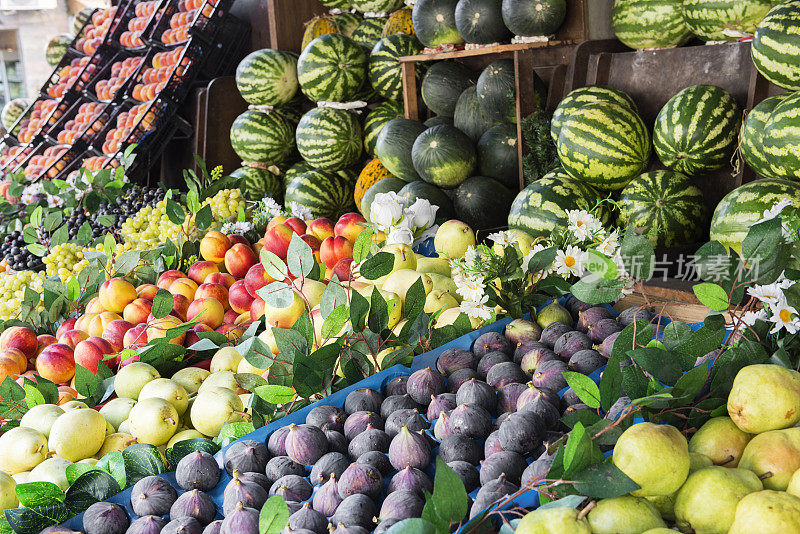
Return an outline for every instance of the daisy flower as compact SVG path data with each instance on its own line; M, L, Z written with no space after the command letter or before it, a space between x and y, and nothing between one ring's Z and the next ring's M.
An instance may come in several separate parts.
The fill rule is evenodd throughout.
M783 298L782 300L770 306L771 315L770 319L775 325L769 333L773 334L785 328L789 334L794 334L800 331L800 319L796 318L798 313L796 309L788 304Z
M262 199L263 207L263 211L272 217L283 215L283 211L281 205L271 197L266 196Z
M516 242L518 234L515 230L504 231L493 233L488 235L487 238L493 241L494 243L503 247L513 245L514 242Z
M778 284L769 284L767 285L759 285L753 286L747 289L747 294L766 304L770 304L771 305L776 304L782 300L785 300L785 296L783 292L783 288Z
M593 233L602 228L602 226L599 220L587 212L582 210L567 210L568 222L568 228L575 236L578 240L583 241L591 237Z
M289 202L288 207L291 215L305 221L313 219L313 214L309 208L296 202L292 201L293 202Z
M745 329L754 326L758 320L766 321L767 317L766 310L762 309L755 311L747 311L741 316L742 324L740 325L740 329Z
M456 286L456 291L463 299L476 301L485 296L484 294L485 286L482 281L462 274L458 274L453 277L453 281Z
M604 238L601 242L596 248L597 251L609 257L613 256L619 247L619 243L617 231L613 230L606 238Z
M584 270L584 265L588 257L587 253L576 246L568 245L565 251L557 250L554 266L558 274L565 277L570 275L581 276Z
M464 313L471 318L479 318L485 321L490 319L492 315L492 310L485 305L488 300L488 296L485 295L478 300L473 300L465 299L459 306L460 311Z

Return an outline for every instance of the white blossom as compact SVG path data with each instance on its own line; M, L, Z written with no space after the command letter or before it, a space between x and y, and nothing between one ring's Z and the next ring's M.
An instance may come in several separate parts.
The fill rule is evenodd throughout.
M439 225L434 225L428 228L417 234L414 240L414 245L417 245L427 240L427 239L435 237L436 232L438 231Z
M471 318L479 318L485 321L490 319L492 315L492 310L485 305L488 300L488 296L486 294L478 300L463 300L459 307L460 311L464 313Z
M488 234L488 239L493 241L497 245L503 247L512 245L516 242L518 235L516 230L510 230L508 231L504 231Z
M433 225L439 207L431 204L427 199L417 198L414 204L404 209L404 217L409 220L412 228L419 229L425 229Z
M414 235L411 229L404 225L399 225L391 227L386 239L386 244L405 244L411 246L414 241Z
M283 215L283 210L280 204L271 197L265 196L262 200L263 206L263 210L269 217L273 217Z
M397 225L404 218L405 199L393 192L386 193L378 193L375 197L370 207L370 218L380 231L386 231Z
M767 314L765 309L759 309L761 310L753 311L751 310L744 313L741 318L742 322L739 329L745 329L754 326L758 320L767 321Z
M558 274L565 277L570 275L581 276L584 271L584 265L588 258L588 253L573 245L568 245L565 251L557 250L554 266Z
M40 182L36 182L25 186L21 195L21 202L26 205L32 204L36 199L35 197L43 192L43 184Z
M596 248L597 251L609 257L613 257L619 247L618 235L616 229L607 236L601 242Z
M763 212L763 217L757 222L764 222L776 218L781 214L784 209L792 204L791 199L785 198L779 201L772 206L772 208L768 209Z
M298 202L291 201L288 205L289 210L292 216L296 217L302 220L306 221L310 220L314 218L311 210L307 207L298 203Z
M223 224L221 228L221 232L226 235L235 234L244 234L252 230L254 227L253 223L244 221L246 222L228 222Z
M774 284L762 285L756 285L749 288L747 290L748 295L755 298L764 303L771 305L776 304L782 300L785 300L785 296L783 290L779 284L773 283Z
M521 267L524 273L528 274L529 265L530 261L535 254L546 248L545 246L537 242L531 249L530 251L523 256L522 265ZM546 273L550 271L552 267L544 271Z
M584 210L567 210L568 224L568 228L575 236L578 240L583 241L591 237L597 231L602 228L601 222L596 218Z
M485 285L483 281L467 275L460 273L453 276L453 281L456 286L456 291L463 299L476 301L484 297Z
M789 334L794 334L800 331L800 320L796 309L788 304L784 298L778 302L770 305L770 320L774 323L774 327L770 331L771 334L775 334L782 329L785 328Z

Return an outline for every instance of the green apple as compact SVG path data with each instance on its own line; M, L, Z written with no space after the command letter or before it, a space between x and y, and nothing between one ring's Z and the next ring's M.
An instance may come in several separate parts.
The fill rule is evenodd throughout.
M211 374L210 371L197 367L187 367L178 371L172 376L172 380L178 383L191 395L197 393L198 389L205 379Z
M188 406L188 394L183 386L172 380L163 378L159 378L150 382L143 387L139 396L139 402L147 398L160 398L168 402L174 406L180 416L184 414Z
M196 398L191 410L191 420L194 427L200 432L209 437L216 437L225 423L243 421L248 417L243 412L244 405L238 395L229 389L218 387L212 387L200 392Z
M238 391L239 386L234 373L230 371L219 371L221 372L213 373L208 376L200 386L198 390L198 394L210 388L217 387L224 387L234 392Z
M436 321L435 327L438 328L445 326L454 324L459 315L462 313L459 308L451 308L443 311ZM484 323L480 318L470 317L470 322L473 328L478 328Z
M121 423L129 417L130 412L137 402L133 399L123 398L117 398L109 401L99 410L100 414L116 429L118 429Z

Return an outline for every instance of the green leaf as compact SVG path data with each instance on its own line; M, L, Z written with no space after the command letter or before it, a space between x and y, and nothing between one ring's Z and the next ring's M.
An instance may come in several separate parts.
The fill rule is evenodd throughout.
M255 291L270 307L281 309L289 307L294 302L295 294L287 283L280 281L275 281Z
M138 443L130 446L122 452L128 484L132 485L142 478L149 476L157 475L168 471L157 447L148 444Z
M619 497L640 489L640 486L631 479L612 463L604 462L589 466L570 478L575 481L574 487L581 494L594 499L602 499Z
M598 277L597 275L589 274L580 279L571 286L571 291L575 297L589 304L596 305L617 300L621 294L623 287L623 281L616 279L610 279Z
M13 530L20 534L35 534L47 527L61 523L67 520L72 514L68 508L61 503L57 504L52 504L30 508L24 508L10 509L5 511L5 516Z
M88 369L77 363L74 377L75 389L80 394L90 400L98 391L100 383L100 379Z
M239 386L248 391L253 392L257 387L262 386L267 384L267 382L264 378L259 375L251 373L236 373L234 376Z
M437 457L433 494L428 498L422 513L422 518L435 525L437 533L450 533L452 525L460 523L468 512L467 492L460 478L444 461L441 457Z
M16 495L21 505L28 507L32 507L64 502L65 497L64 492L55 484L51 482L41 482L33 482L17 484L16 489Z
M33 383L29 383L25 382L23 386L26 393L25 401L29 409L35 406L46 403L45 399L43 395L36 387Z
M437 529L437 525L423 518L408 518L392 525L391 530L392 534L444 534L442 531ZM472 520L477 521L485 514L481 514ZM465 532L472 532L467 524Z
M200 231L204 231L208 229L213 221L213 215L210 204L206 204L196 212L195 220L195 224Z
M325 318L321 328L321 332L323 340L326 340L338 335L347 322L349 315L348 311L345 305L341 305L336 308Z
M700 392L706 383L709 374L706 366L702 365L685 373L676 383L672 392L673 398L679 401L679 405L684 406L692 404L695 398Z
M742 256L752 265L758 276L755 281L759 283L771 283L785 268L784 262L776 261L782 259L778 249L783 238L781 220L780 218L774 218L751 226L742 243Z
M376 280L391 273L394 266L394 255L386 252L379 252L361 264L359 271L361 276L368 280Z
M622 373L620 367L620 356L611 354L605 369L602 374L599 387L602 410L608 411L613 404L620 398L622 383Z
M66 296L71 302L76 302L80 299L81 291L80 285L76 277L70 277L65 286L65 290Z
M358 291L351 291L351 300L349 310L350 322L354 332L359 332L363 330L365 325L366 319L369 309L369 303Z
M116 480L107 472L100 470L94 470L82 474L69 488L66 493L67 501L76 493L85 493L92 496L97 501L105 501L122 490Z
M567 371L562 373L569 386L582 402L591 408L596 409L601 406L601 399L599 387L590 377L580 373Z
M338 281L330 281L322 294L320 302L320 315L325 320L332 311L342 305L347 306L348 302L348 294ZM356 291L351 291L351 298L354 302L359 297L364 298Z
M724 289L720 285L706 282L693 285L692 290L700 302L709 308L716 311L722 311L727 310L730 304L728 296Z
M220 433L215 440L220 446L224 446L233 441L237 440L246 435L256 430L255 427L251 422L236 422L234 423L228 423L224 424L220 431Z
M653 337L653 329L651 324L646 321L637 321L624 328L615 341L612 348L612 355L618 356L621 362L628 358L627 353L631 350L641 346L646 346Z
M198 451L205 452L213 456L220 450L220 446L210 439L202 438L192 438L194 439L183 440L178 442L172 447L165 451L165 455L170 465L174 469L183 457L193 452Z
M92 465L78 462L67 466L65 472L67 480L70 485L74 483L80 476L89 471L96 470L103 470L95 465Z
M166 213L170 222L176 225L181 225L185 222L186 214L184 209L179 203L172 199L167 199L166 206Z
M352 255L354 263L359 263L365 260L370 252L372 244L373 232L372 228L368 227L359 233L353 245L353 250Z
M255 389L254 393L266 401L273 404L279 405L289 403L294 399L296 394L293 388L287 386L277 385L264 385Z
M120 255L114 262L115 273L124 275L130 273L138 266L140 259L140 251L136 250L129 250Z
M42 257L47 253L47 249L43 244L36 243L26 245L27 250L33 254L37 256Z
M259 534L280 534L287 524L290 514L289 509L283 497L279 495L274 495L268 499L260 511L259 520Z
M388 327L388 305L386 301L379 291L377 289L372 291L370 302L370 309L368 317L368 321L369 329L378 334Z
M640 398L646 396L647 386L649 381L640 368L636 366L630 365L621 368L623 389L629 398L634 399Z
M305 337L307 346L311 347L314 343L314 338L315 334L313 325L310 317L309 310L305 309L301 315L292 326L292 329L298 332Z
M724 321L722 325L714 324L713 316L706 317L706 324L697 331L692 333L687 340L676 347L673 350L680 358L683 370L687 370L692 368L698 358L720 348L725 335Z
M647 239L635 231L631 225L626 232L620 247L620 254L623 265L627 273L633 277L640 280L648 280L652 275L655 268L655 254L652 246Z
M96 467L104 470L110 473L121 487L127 487L127 482L124 458L121 451L113 451L106 454L97 462Z
M287 265L290 273L298 278L304 278L308 276L312 270L313 266L316 264L311 247L296 233L292 233L291 240L287 250Z
M299 396L305 398L310 398L321 391L325 385L325 378L324 373L313 357L306 352L295 354L294 365L294 376L293 385Z
M535 253L528 262L528 273L531 274L549 269L552 265L555 259L557 252L557 247L549 247Z
M411 322L423 311L427 296L421 276L410 286L406 293L403 305L404 308L403 313L404 318Z
M286 263L279 257L275 254L263 248L260 253L260 260L265 269L265 272L276 281L284 281L288 275L288 269Z
M686 341L691 337L693 330L687 324L673 319L664 329L662 337L662 342L667 350L672 350Z
M599 277L614 281L619 275L619 269L612 259L598 251L593 249L587 249L588 259L585 265L587 271Z
M174 297L166 290L160 288L155 295L151 309L151 313L155 319L159 319L165 317L170 314L174 306Z
M645 347L628 352L628 356L632 358L642 369L667 385L673 385L679 380L683 373L682 369L675 357L669 352L657 348Z

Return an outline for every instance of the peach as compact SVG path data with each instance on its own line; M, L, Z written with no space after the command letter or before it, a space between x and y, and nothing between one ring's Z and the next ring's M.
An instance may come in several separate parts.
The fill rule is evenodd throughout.
M97 315L90 321L87 332L89 336L100 337L109 323L116 320L121 320L122 318L119 314L112 312L104 312Z
M249 247L250 245L249 241L244 237L238 234L229 234L227 237L231 245L232 246L236 244L243 244Z
M286 220L283 224L290 227L293 231L299 235L306 233L307 229L306 223L301 219L297 217L291 217Z
M88 328L90 321L98 314L84 314L78 318L75 324L75 329L82 330L80 331L88 332Z
M36 354L38 347L38 342L36 333L27 327L13 326L5 330L0 337L0 349L4 349L11 348L18 349L24 354L26 358L31 358Z
M137 287L137 296L143 299L152 301L154 298L159 288L160 287L152 284L144 284Z
M7 376L11 376L12 379L16 379L21 371L18 367L17 363L13 360L9 358L0 358L0 382L4 381Z
M122 313L125 306L137 298L137 294L136 289L132 283L122 278L113 278L102 283L99 290L99 298L102 305L106 310L118 313Z
M120 352L124 347L123 343L125 334L134 326L132 323L126 320L116 320L109 323L103 332L101 337L110 343L115 352Z
M176 280L182 278L187 278L186 274L181 271L177 270L168 270L161 274L158 279L156 284L158 288L164 289L168 289L171 284Z
M266 227L266 232L267 232L275 226L281 224L283 224L288 218L285 216L279 215L281 216L276 216L271 219L268 223Z
M57 342L68 346L73 349L74 349L77 344L89 337L87 333L80 330L75 329L64 332L58 339Z
M212 328L216 328L222 325L225 311L223 305L217 300L213 298L203 298L195 300L189 305L187 313L187 320L192 321L196 319L200 322L205 324Z
M245 280L239 280L232 285L229 290L229 302L232 309L240 313L247 311L249 311L253 302L256 297L252 296L247 289Z
M250 268L259 261L251 247L241 243L237 243L230 248L225 254L225 267L228 272L237 279L244 278Z
M37 335L37 339L38 345L36 355L38 355L45 347L57 342L57 337L47 334L43 334L38 336Z
M93 297L87 304L85 308L85 313L91 313L98 314L106 311L101 302L99 297Z
M120 360L118 368L121 369L121 368L141 360L141 357L139 353L130 354L123 358L120 354ZM132 349L138 348L141 344L137 344L130 347Z
M203 283L210 284L220 284L225 286L228 290L233 285L236 280L231 274L227 273L212 273L206 277Z
M241 314L235 310L229 309L225 314L223 318L223 324L234 324L238 318Z
M250 317L250 313L251 312L247 311L237 316L233 322L233 323L238 325L239 324L243 324L249 326L252 322Z
M153 301L142 298L137 298L125 307L123 311L122 318L126 321L135 325L146 322L147 318L151 311Z
M36 360L36 370L40 376L57 384L61 384L68 383L73 377L75 373L75 366L74 353L73 349L66 345L60 343L56 343L45 348Z
M172 314L184 321L186 320L187 315L189 307L192 301L181 294L173 295L173 303Z
M186 334L185 343L184 343L186 347L190 347L201 339L197 333L204 332L208 332L213 330L204 323L198 323L191 328Z
M224 324L215 330L218 332L226 336L228 340L233 342L238 340L242 337L244 333L244 329L241 325L231 324Z
M340 259L334 266L333 269L333 273L337 276L340 281L345 281L350 280L351 276L351 269L353 261L353 258L348 257Z
M245 286L248 292L252 297L256 297L256 291L269 284L275 281L271 276L266 273L264 265L260 263L257 263L249 269L244 278Z
M333 269L337 262L343 258L352 257L353 248L351 243L344 236L336 236L334 237L329 237L322 241L320 249L320 258L329 269Z
M264 244L264 239L262 236L262 238L257 241L257 242L253 244L253 249L257 256L260 256L260 253L263 248Z
M257 320L264 316L265 308L266 304L264 300L257 296L252 302L249 311L251 320Z
M74 361L76 365L80 365L97 374L98 362L103 361L105 356L116 352L110 342L100 337L93 336L81 342L75 347L74 354ZM114 369L118 362L118 357L104 362L109 368Z
M188 270L188 277L197 283L198 285L203 283L206 277L210 274L215 273L219 273L219 270L216 264L211 261L205 260L194 263Z
M168 316L150 321L145 332L149 341L150 340L167 337L167 331L182 324L182 321L178 318L172 315L168 315ZM182 333L169 341L170 343L179 345L182 344L185 338L186 334Z
M59 326L56 332L56 338L60 337L62 333L75 328L74 327L77 320L76 318L70 318L63 321Z
M223 261L227 250L232 246L226 235L216 231L209 231L202 239L200 243L199 250L201 257L205 260L211 261L215 263L219 263Z
M296 321L302 315L305 310L305 304L302 298L295 292L293 292L293 301L287 308L275 308L266 303L264 305L264 315L265 321L268 327L273 326L288 329L292 327Z
M11 360L15 362L20 372L26 371L28 366L28 361L25 355L21 350L14 348L8 348L0 350L0 358L6 358Z
M366 219L360 214L351 212L341 216L334 227L334 234L337 236L344 236L350 243L354 243L359 234L365 229Z
M123 348L130 348L134 345L145 345L148 341L146 332L147 324L137 324L125 332L123 339Z
M286 259L289 244L294 231L288 226L284 224L277 224L266 232L264 240L264 249L273 253L282 259Z
M74 388L64 385L62 385L57 387L59 396L58 398L57 405L62 405L70 401L77 399L79 396L78 392Z
M335 237L334 223L330 219L324 218L319 218L309 222L307 225L307 233L313 235L321 242L328 237Z
M173 295L183 295L190 301L194 300L196 291L199 285L189 278L179 278L172 282L167 289Z
M214 298L222 304L226 311L230 308L229 299L229 292L227 287L221 284L212 283L208 284L204 283L199 286L195 294L195 300L206 298Z

